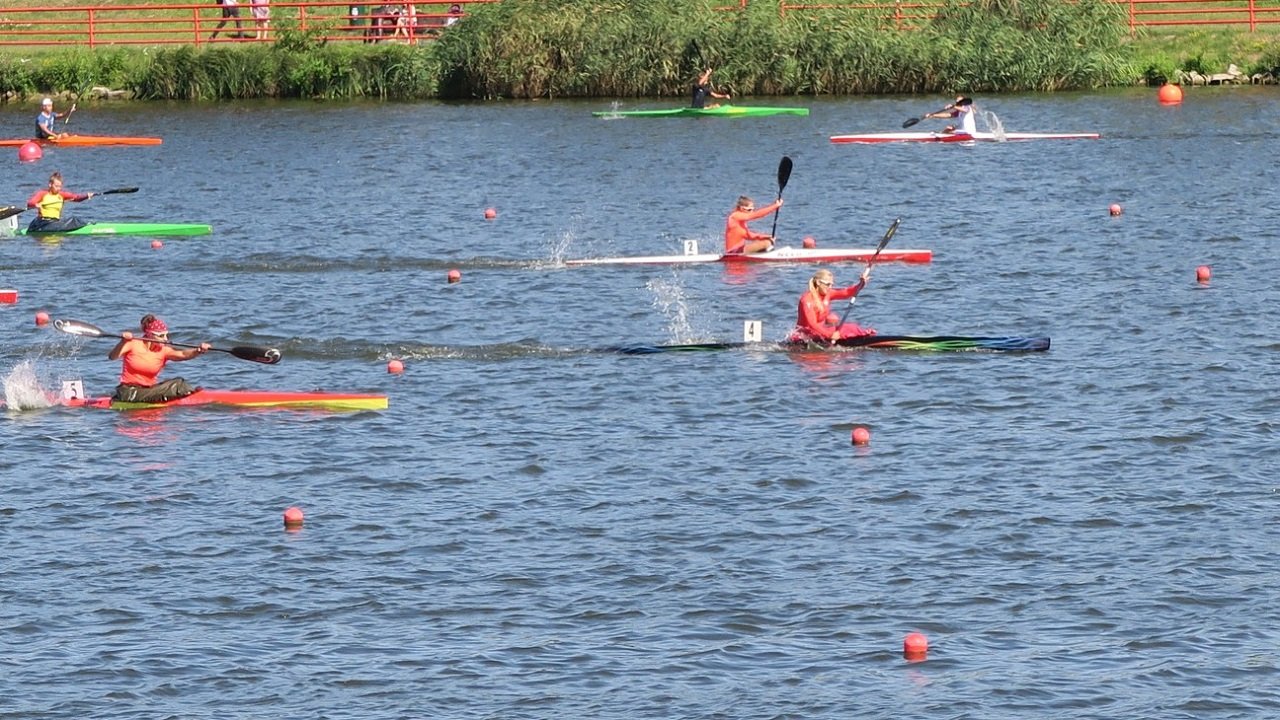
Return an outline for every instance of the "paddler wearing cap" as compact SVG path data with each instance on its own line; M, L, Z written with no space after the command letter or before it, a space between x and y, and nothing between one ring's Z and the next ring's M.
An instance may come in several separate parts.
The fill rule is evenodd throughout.
M943 132L948 133L959 133L973 135L977 132L973 102L971 98L961 95L956 98L954 103L949 104L942 110L927 114L924 118L944 119L955 118L955 123L946 127Z
M140 321L142 339L137 339L128 331L121 333L121 339L108 355L111 360L122 359L122 374L112 399L120 402L153 403L167 402L187 396L199 390L180 377L160 382L157 378L169 360L185 361L206 353L212 347L207 343L201 343L197 348L179 349L168 344L168 327L161 319L152 314L146 314Z
M37 118L37 131L36 138L43 140L57 140L62 138L65 133L58 133L55 127L55 121L59 118L69 116L76 108L74 103L69 111L65 113L54 112L53 99L45 97L41 103L41 111Z
M62 232L69 232L83 227L90 223L74 217L62 217L63 206L65 202L81 202L92 198L96 193L74 193L63 189L63 179L60 172L55 171L50 177L47 188L36 191L27 201L27 208L37 210L37 215L29 224L27 229L28 233L39 232L51 233Z
M872 267L868 263L857 284L848 287L834 288L834 276L830 270L820 269L810 278L807 290L799 299L797 324L787 341L795 343L814 342L834 343L843 338L875 335L877 331L851 323L840 324L840 318L831 316L830 301L855 297L866 285Z

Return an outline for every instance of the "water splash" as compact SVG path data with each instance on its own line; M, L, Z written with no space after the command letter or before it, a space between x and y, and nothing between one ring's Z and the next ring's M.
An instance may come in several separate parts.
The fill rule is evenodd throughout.
M669 280L656 278L646 283L646 288L654 295L653 306L667 318L667 332L672 342L676 344L694 343L699 339L693 327L685 290L676 278Z
M979 116L992 134L997 142L1004 142L1007 138L1002 122L998 116L992 111L980 110Z
M27 410L51 407L55 405L52 394L42 386L32 360L23 360L4 377L4 404L11 410Z

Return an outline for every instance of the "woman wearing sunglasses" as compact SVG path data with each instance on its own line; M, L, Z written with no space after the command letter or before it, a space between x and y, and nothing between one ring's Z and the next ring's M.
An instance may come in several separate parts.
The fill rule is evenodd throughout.
M146 314L140 321L142 336L139 340L130 332L122 332L120 342L107 354L110 360L122 359L122 375L112 400L140 403L160 403L182 398L199 390L180 377L160 382L157 377L169 360L185 361L206 353L212 347L206 342L197 347L179 350L168 343L168 328L162 320L151 314Z
M773 247L773 237L767 234L754 232L748 228L748 222L764 217L774 212L784 204L781 198L764 208L756 209L754 201L746 195L739 197L735 208L727 218L725 230L725 254L751 254L768 251Z
M865 286L870 274L871 266L867 265L857 284L842 288L835 288L833 274L827 269L819 269L809 281L808 288L799 301L797 325L788 339L792 343L821 342L833 344L844 338L874 335L875 330L852 323L839 324L840 318L831 314L830 301L856 297Z

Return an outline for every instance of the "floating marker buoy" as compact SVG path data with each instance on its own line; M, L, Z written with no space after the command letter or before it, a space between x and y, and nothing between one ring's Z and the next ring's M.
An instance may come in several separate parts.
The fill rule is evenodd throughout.
M484 218L488 220L496 219L497 214L496 209L489 207L484 212Z
M923 634L918 632L908 633L904 640L903 649L903 654L905 659L913 661L917 661L924 660L927 654L928 648L928 642L927 637Z
M1197 267L1196 272L1196 278L1198 282L1204 284L1210 281L1212 274L1211 267L1207 265L1202 265Z
M151 248L156 250L163 248L163 241L156 239L151 242Z
M302 510L295 506L286 509L283 514L284 528L292 530L300 529L304 522L304 515Z
M1158 99L1161 105L1173 105L1180 104L1183 99L1183 92L1180 86L1170 83L1161 86L1158 91Z
M869 444L870 434L866 428L862 427L856 427L852 432L851 438L854 445L865 445Z
M48 324L50 318L47 312L43 311L38 311L35 315L35 323L38 327L42 327Z
M33 141L29 141L19 147L18 154L19 161L24 163L37 161L41 159L43 155L43 150L39 143Z
M6 288L4 289L0 289L0 304L12 304L18 302L18 292L16 289Z
M1109 207L1109 214L1112 216L1118 216L1123 213L1123 209L1121 205L1117 204L1111 204Z
M387 369L388 373L393 374L400 374L404 371L404 366L402 361L398 359L393 359L388 362Z
M461 274L459 270L455 269L450 269L447 274L447 280L449 284L460 282Z
M811 236L805 236L802 241L802 245L804 248L811 249L816 248L816 240Z

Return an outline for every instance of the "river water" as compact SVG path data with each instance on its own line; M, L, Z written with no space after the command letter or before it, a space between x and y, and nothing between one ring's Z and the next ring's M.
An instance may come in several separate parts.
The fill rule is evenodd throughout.
M35 165L9 160L5 193L17 205L59 168L73 191L137 185L141 190L68 207L97 220L211 222L216 234L151 246L149 238L0 240L0 285L20 290L19 303L0 307L0 361L9 407L0 418L0 718L304 717L341 718L852 718L1253 718L1280 715L1275 616L1280 508L1275 485L1280 335L1274 157L1280 129L1275 87L1190 89L1182 106L1160 107L1152 90L977 98L1007 131L1102 132L1102 140L961 145L833 146L828 135L893 130L945 98L807 99L809 118L609 120L590 117L608 103L364 104L260 103L88 107L71 120L79 133L163 135L160 148L49 149ZM933 249L931 265L880 264L853 315L885 334L1051 335L1052 351L1027 355L737 351L633 357L591 351L612 345L741 339L743 320L761 319L767 340L785 336L812 266L564 267L566 257L678 253L689 238L713 250L737 194L771 200L783 154L795 161L776 227L788 245L812 235L820 247L872 247L895 217L903 220L892 246ZM119 373L107 340L79 339L33 323L37 310L122 332L156 311L180 340L279 347L285 361L268 367L216 353L167 369L205 387L386 392L386 412L187 410L135 414L37 407L68 378L107 394ZM907 632L929 636L928 660L907 663L900 651ZM5 108L0 121L18 137L36 109ZM302 531L285 532L280 512L293 505L307 513ZM855 426L872 432L869 446L850 444ZM851 282L861 267L842 263L836 279Z

